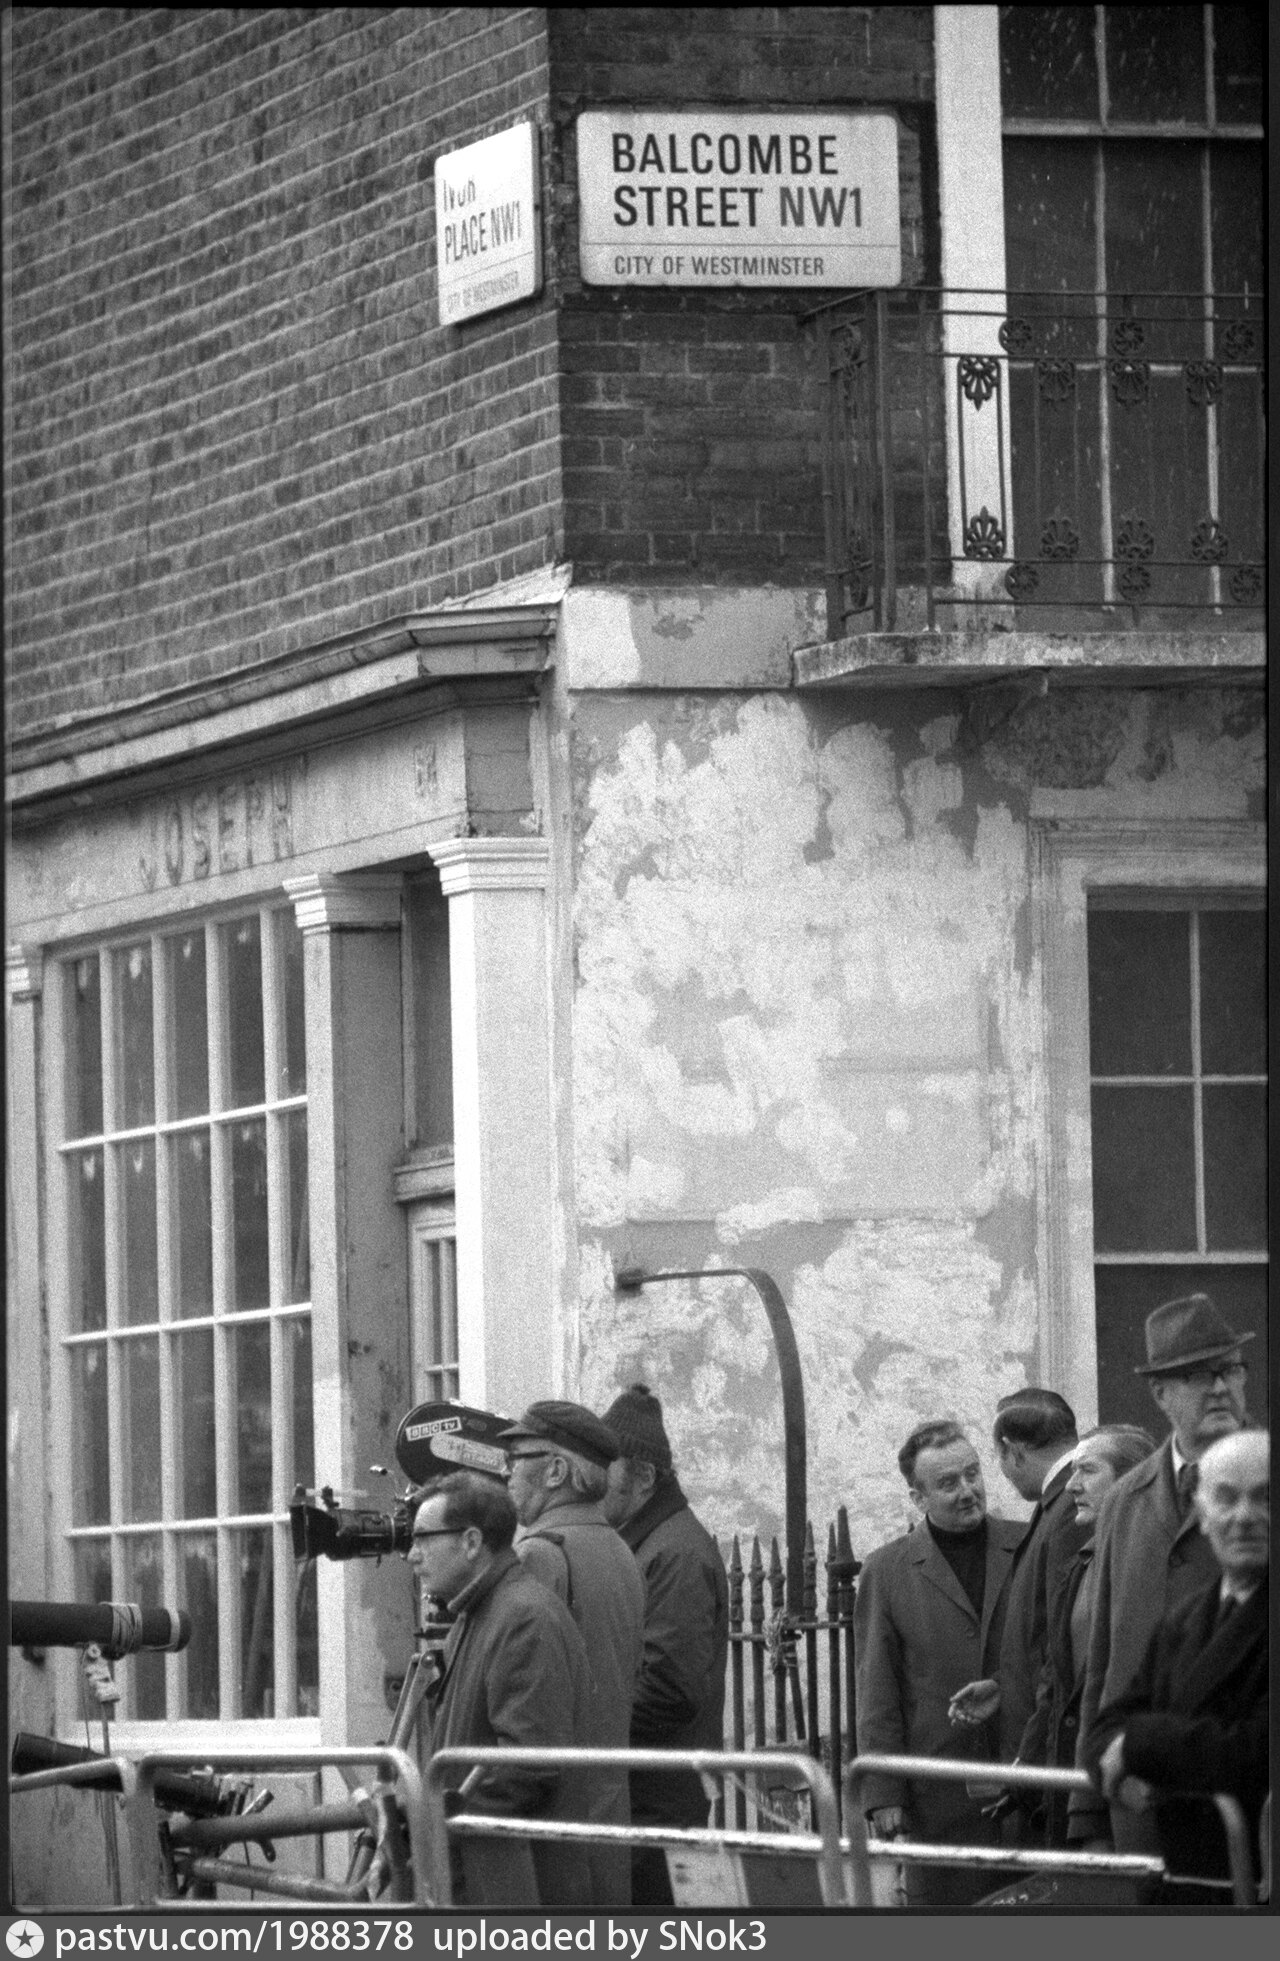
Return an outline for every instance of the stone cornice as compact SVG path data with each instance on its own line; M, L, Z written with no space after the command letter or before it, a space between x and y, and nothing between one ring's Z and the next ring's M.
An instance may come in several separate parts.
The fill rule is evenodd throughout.
M439 873L446 898L473 891L531 890L544 888L548 880L549 842L543 837L469 837L451 839L427 846Z
M91 785L296 723L300 724L367 702L433 686L499 681L540 674L549 664L558 615L557 603L544 602L406 616L230 671L218 677L79 717L12 740L7 753L7 795L12 805Z
M296 924L303 933L338 930L383 931L399 928L402 879L398 873L370 874L335 876L312 874L283 881L284 889L294 904Z

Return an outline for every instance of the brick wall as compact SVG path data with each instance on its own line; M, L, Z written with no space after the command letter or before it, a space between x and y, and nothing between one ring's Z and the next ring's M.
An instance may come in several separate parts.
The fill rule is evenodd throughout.
M10 13L11 171L9 182L9 710L16 735L192 684L528 572L561 555L554 311L545 297L456 331L435 326L433 160L439 152L546 110L546 15L535 8L110 10L20 8Z
M815 335L802 318L824 295L584 289L578 274L574 118L585 105L626 102L892 105L901 125L904 278L936 278L930 7L706 9L16 9L9 12L12 163L9 179L9 709L18 740L160 697L166 714L198 713L199 693L232 671L267 663L286 681L292 653L571 558L579 580L820 583L822 560L819 447L823 399ZM433 163L437 155L525 116L542 124L547 286L538 299L452 330L436 327Z
M828 294L584 288L577 274L575 118L588 105L890 106L899 113L904 282L938 278L931 7L809 8L555 9L549 18L555 144L553 233L559 266L566 550L580 580L823 583L820 440L823 392L816 338L802 318Z

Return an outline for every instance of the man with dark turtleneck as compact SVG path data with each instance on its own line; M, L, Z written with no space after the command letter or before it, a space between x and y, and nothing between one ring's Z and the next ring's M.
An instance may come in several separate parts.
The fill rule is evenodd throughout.
M922 1522L912 1532L873 1551L863 1567L855 1601L858 1752L994 1759L998 1753L992 1724L959 1728L948 1718L951 1699L967 1681L996 1671L1014 1551L1025 1526L988 1515L981 1467L976 1452L958 1424L943 1420L920 1425L905 1442L897 1459ZM879 1837L907 1836L939 1843L995 1843L995 1831L963 1784L872 1777L863 1788L870 1828ZM916 1865L907 1869L907 1897L911 1905L969 1905L997 1884L989 1872Z

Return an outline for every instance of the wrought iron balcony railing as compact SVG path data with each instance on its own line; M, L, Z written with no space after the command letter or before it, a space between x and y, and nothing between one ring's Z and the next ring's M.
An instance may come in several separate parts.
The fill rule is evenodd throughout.
M1259 626L1264 594L1264 317L1257 295L949 292L917 288L852 296L815 315L830 377L823 461L829 637L913 625L965 624L997 608L1023 626L1193 626L1219 631Z

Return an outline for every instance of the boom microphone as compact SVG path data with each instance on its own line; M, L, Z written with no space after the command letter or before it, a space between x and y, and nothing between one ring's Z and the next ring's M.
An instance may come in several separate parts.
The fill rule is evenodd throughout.
M144 1607L134 1603L101 1602L94 1604L14 1600L11 1604L9 1645L19 1647L80 1646L95 1642L108 1658L117 1658L142 1650L177 1651L186 1648L191 1636L191 1620L187 1612L160 1607Z

